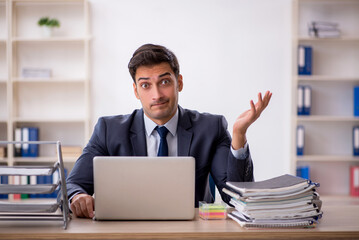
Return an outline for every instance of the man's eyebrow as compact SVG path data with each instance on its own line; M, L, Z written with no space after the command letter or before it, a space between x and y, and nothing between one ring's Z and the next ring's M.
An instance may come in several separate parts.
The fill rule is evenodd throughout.
M161 77L169 75L171 76L171 73L169 72L165 72L167 73L164 73L158 76Z
M167 73L160 74L158 77L160 78L168 75L171 76L171 73L169 72L165 72ZM137 79L137 81L144 80L148 80L151 78L147 77L139 77L141 78Z
M148 78L144 77L140 77L142 78L137 79L137 81L144 80L149 80L151 78L147 77Z

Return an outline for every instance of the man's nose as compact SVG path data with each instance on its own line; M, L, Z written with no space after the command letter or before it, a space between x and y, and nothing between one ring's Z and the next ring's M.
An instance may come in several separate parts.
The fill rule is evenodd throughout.
M155 86L152 88L153 93L152 91L152 98L153 100L157 100L160 99L163 95L159 87Z

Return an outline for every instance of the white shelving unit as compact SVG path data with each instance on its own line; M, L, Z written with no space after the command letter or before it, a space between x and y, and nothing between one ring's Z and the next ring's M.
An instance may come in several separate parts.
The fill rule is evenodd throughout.
M293 68L292 91L292 172L294 173L297 166L309 166L311 179L320 183L319 193L326 195L349 195L349 170L351 165L359 165L359 157L354 157L352 153L352 130L353 126L359 125L359 117L353 117L353 87L359 84L359 0L294 0L293 5ZM312 21L338 22L342 34L340 38L327 39L317 38L309 38L307 24ZM310 116L297 116L297 85L310 85L312 89L312 111ZM297 58L298 45L308 45L313 47L312 75L308 76L298 75ZM299 124L305 127L305 139L304 156L296 156L296 128Z
M8 85L8 56L7 52L8 50L8 42L7 13L7 0L0 0L0 139L8 140L7 132L8 124L8 108L7 95L8 89L7 91ZM8 160L4 158L0 158L0 163L4 163Z
M39 127L39 141L60 141L62 146L73 145L84 147L88 141L90 132L89 126L90 122L89 86L90 76L89 66L90 58L89 48L91 39L89 32L89 8L87 0L0 0L0 140L9 141L14 141L14 129L24 127ZM0 159L0 163L10 166L25 164L51 163L56 157L56 153L45 146L40 148L39 158L28 158L14 157L14 149L8 146L8 158ZM52 37L45 37L37 23L40 18L45 16L59 19L61 27L54 29ZM51 78L24 78L21 70L25 68L51 69ZM71 167L77 158L64 158L65 165Z

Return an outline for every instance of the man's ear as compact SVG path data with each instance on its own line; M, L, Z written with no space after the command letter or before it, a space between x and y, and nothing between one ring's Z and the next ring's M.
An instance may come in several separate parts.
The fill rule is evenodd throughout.
M137 99L140 99L137 91L137 87L135 83L133 83L134 93Z
M178 92L181 92L183 88L183 77L180 73L177 79L177 84Z

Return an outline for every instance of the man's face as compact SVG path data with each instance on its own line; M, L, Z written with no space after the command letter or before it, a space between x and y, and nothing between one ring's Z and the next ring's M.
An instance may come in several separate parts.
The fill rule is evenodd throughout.
M178 93L182 90L183 86L182 76L179 74L177 81L173 71L168 63L164 62L153 66L140 66L136 71L135 79L136 83L133 84L135 95L141 102L145 114L148 117L158 125L163 125L173 117L176 112L178 104Z

